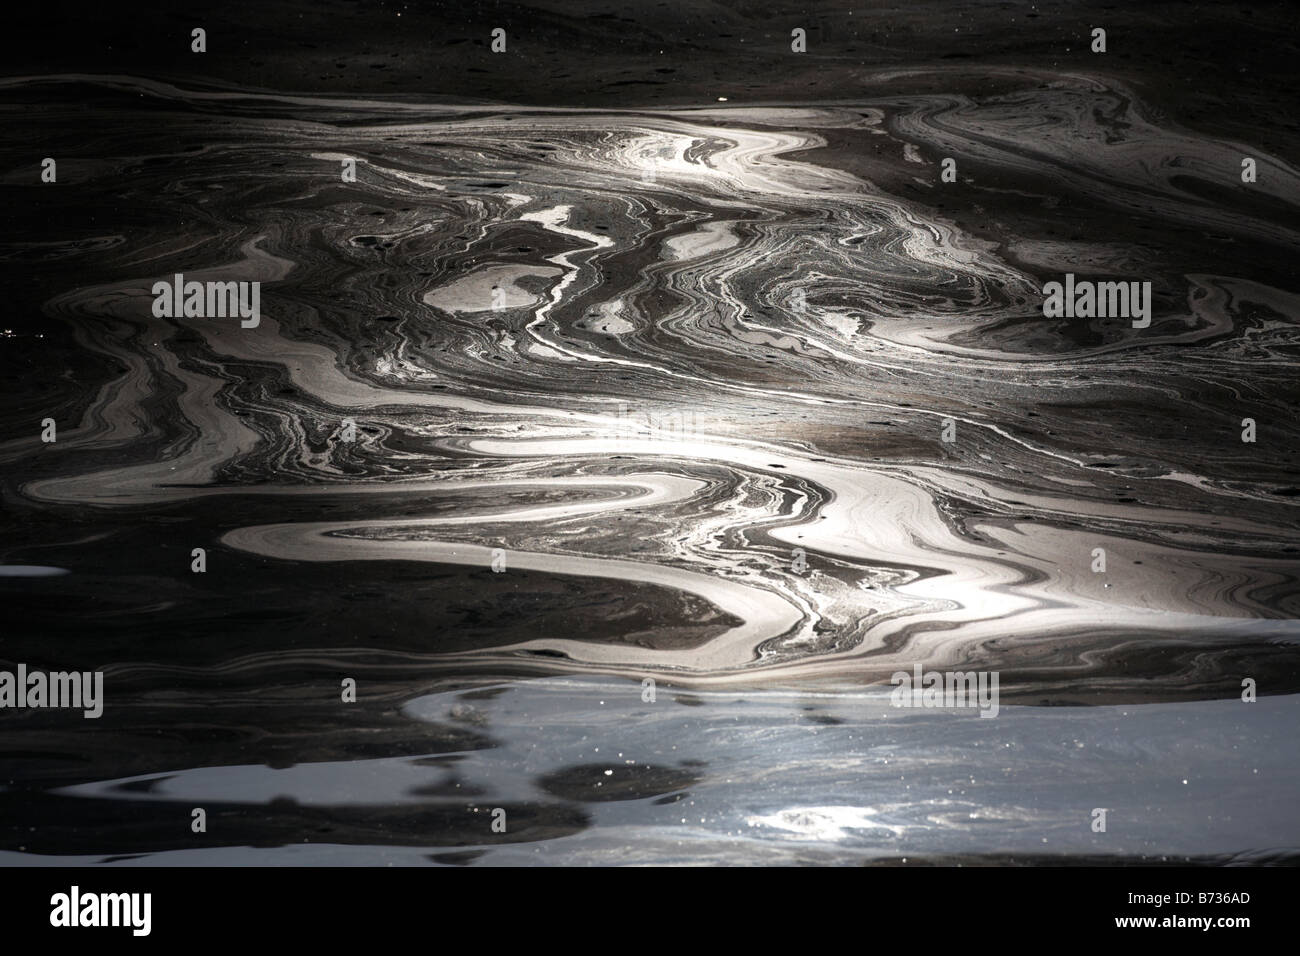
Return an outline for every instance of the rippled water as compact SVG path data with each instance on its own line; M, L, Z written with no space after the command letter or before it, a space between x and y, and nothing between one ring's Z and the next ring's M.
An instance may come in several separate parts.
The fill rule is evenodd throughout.
M68 76L0 82L39 137L75 127L88 148L62 168L76 182L20 213L43 227L4 246L5 270L50 292L6 333L7 370L25 385L4 411L5 544L6 660L105 671L106 715L92 726L50 711L5 714L5 860L133 858L175 862L775 861L1037 856L1245 858L1294 846L1297 591L1296 169L1258 148L1259 183L1239 185L1241 146L1184 129L1115 79L1008 69L985 74L977 93L954 71L947 91L812 104L660 110L544 109L190 90L155 81ZM1004 705L998 717L888 707L889 675L916 666L999 672ZM1040 288L1068 272L1153 282L1154 321L1044 319ZM154 317L152 285L179 272L190 280L263 282L261 321ZM941 183L938 160L961 156L960 181ZM207 807L209 833L189 832L189 807ZM1107 833L1088 828L1095 807L1113 808ZM357 182L340 182L340 160L357 158ZM190 573L192 548L207 549L207 572ZM646 677L663 682L656 703L640 698ZM39 421L57 421L58 442L41 443ZM344 678L357 680L357 703L339 701Z

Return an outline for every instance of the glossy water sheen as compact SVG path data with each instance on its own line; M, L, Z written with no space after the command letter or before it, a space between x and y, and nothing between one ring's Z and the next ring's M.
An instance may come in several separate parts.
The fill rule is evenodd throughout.
M0 588L13 615L4 657L36 667L104 670L108 709L96 723L52 712L3 715L5 861L131 859L153 862L657 862L909 859L1255 858L1300 845L1295 803L1297 653L1296 396L1296 169L1259 147L1259 185L1235 186L1242 147L1183 127L1113 77L1010 69L940 76L942 91L708 109L506 109L365 98L197 92L159 81L65 76L0 81L39 139L76 125L90 158L66 164L77 185L42 194L40 240L6 245L6 270L32 279L37 306L14 316L6 362L27 390L6 406L1 448L8 515ZM1153 282L1153 325L1043 318L1041 284L1069 272ZM1002 712L896 711L883 695L891 673L916 666L999 672ZM263 282L259 327L232 320L154 318L150 286L173 276ZM962 182L939 184L938 159L961 155ZM340 157L358 158L358 183L339 182ZM189 832L193 806L208 809L209 833ZM42 445L37 421L56 418L58 443ZM1090 831L1092 809L1110 809L1107 833ZM208 549L207 573L189 573L194 547ZM358 681L358 703L339 702L342 679ZM641 701L642 679L660 681L656 703ZM1258 421L1258 442L1240 440L1244 417ZM1259 702L1239 700L1245 678L1257 682Z

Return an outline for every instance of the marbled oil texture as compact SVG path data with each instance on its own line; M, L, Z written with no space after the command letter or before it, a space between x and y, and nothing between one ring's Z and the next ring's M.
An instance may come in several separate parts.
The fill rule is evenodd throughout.
M21 223L0 249L9 285L50 284L37 310L9 318L6 370L25 384L4 410L5 563L50 566L70 573L2 582L11 612L5 659L106 671L107 715L73 742L62 717L29 713L23 743L7 735L7 759L30 790L207 766L342 762L489 747L472 723L443 722L436 744L402 706L418 694L535 677L598 682L605 707L641 712L645 677L683 694L858 693L910 668L998 670L1007 705L1236 701L1247 676L1268 696L1300 688L1297 493L1297 169L1263 150L1188 130L1114 79L1005 69L970 93L953 69L945 93L881 95L810 104L635 110L461 106L392 99L188 90L157 81L65 77L4 81L2 94L37 140L65 146L56 188L13 164L5 180ZM1044 319L1041 287L1064 274L1154 282L1154 321L1139 331L1123 319ZM153 317L150 286L181 272L187 279L262 282L260 326L229 319ZM202 845L141 821L141 839L6 834L6 850L128 852ZM582 810L515 793L539 838L583 829ZM451 798L427 842L470 844ZM339 680L352 676L363 692L353 711L337 704ZM659 768L669 792L706 772ZM368 830L338 843L403 843ZM1242 156L1257 159L1258 182L1240 183ZM940 182L944 156L958 158L958 183ZM207 548L208 572L189 573L195 547ZM45 416L59 423L56 444L39 441ZM283 842L296 824L246 841ZM1242 442L1242 419L1257 421L1257 441ZM340 180L345 158L356 158L356 183Z

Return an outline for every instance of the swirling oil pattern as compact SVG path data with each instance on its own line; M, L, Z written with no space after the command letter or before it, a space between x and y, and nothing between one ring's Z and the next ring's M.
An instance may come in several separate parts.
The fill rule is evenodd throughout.
M747 99L700 87L677 103L546 101L262 84L67 70L0 79L3 108L24 137L3 147L8 231L0 254L13 309L3 322L3 667L103 672L103 716L33 707L0 711L2 862L407 863L1012 861L1295 861L1300 672L1300 391L1300 180L1292 119L1259 133L1210 131L1136 80L1076 58L1067 64L893 62L844 70L835 91ZM1150 322L1044 314L1044 286L1065 278L1150 282ZM995 674L995 711L893 707L897 673ZM258 319L158 314L155 283L261 283ZM189 827L193 806L206 807L210 833ZM40 181L43 156L57 158L57 184ZM1089 827L1098 806L1126 825Z

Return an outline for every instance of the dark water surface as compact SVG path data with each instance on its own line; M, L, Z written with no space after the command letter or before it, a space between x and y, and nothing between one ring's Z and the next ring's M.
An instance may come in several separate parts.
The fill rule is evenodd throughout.
M479 97L317 86L316 93L73 71L0 79L0 99L30 145L5 148L8 233L0 251L11 307L2 328L4 532L0 552L4 666L104 672L104 717L54 710L0 712L0 845L5 863L554 863L1295 860L1300 675L1296 251L1300 225L1294 122L1254 127L1259 101L1245 101L1231 131L1179 112L1151 75L1033 59L848 68L836 88L748 97L694 75L684 102ZM1152 283L1151 326L1120 319L1044 318L1042 285L1065 275ZM892 708L889 677L917 666L999 675L1000 711ZM180 273L188 280L261 282L261 320L155 316L152 285ZM59 156L59 184L39 184L38 158ZM941 181L942 158L957 157L958 181ZM1241 182L1242 156L1256 159L1258 181Z

